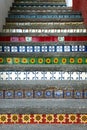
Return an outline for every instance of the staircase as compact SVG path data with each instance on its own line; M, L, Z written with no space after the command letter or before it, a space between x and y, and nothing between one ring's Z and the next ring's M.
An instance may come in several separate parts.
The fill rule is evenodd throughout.
M33 130L48 130L52 129L59 130L87 130L87 55L87 29L86 25L84 25L82 16L80 12L71 11L73 10L66 6L65 0L46 0L48 1L40 0L14 0L14 2L8 13L8 18L6 18L6 23L3 27L3 32L0 33L0 104L0 124L4 124L0 126L1 130L5 130L14 129L22 130L26 129Z

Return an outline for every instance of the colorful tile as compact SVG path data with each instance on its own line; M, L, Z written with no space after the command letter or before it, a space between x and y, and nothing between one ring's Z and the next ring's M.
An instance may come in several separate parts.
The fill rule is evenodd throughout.
M80 99L78 98L83 98L83 91L77 90L75 91L74 92L74 98Z
M6 91L5 92L5 99L10 99L14 98L14 91L12 90L8 90Z
M36 90L38 91L34 91L34 98L43 98L43 93L44 95L43 91L42 91Z
M2 90L0 90L0 99L3 99L4 97L4 91Z
M47 90L43 93L45 93L45 98L53 98L53 90L49 90L51 89Z
M72 99L73 97L73 93L74 95L73 90L65 90L64 93L64 98L66 98L70 99L68 98Z
M87 90L84 90L84 98L87 98Z
M11 46L11 52L18 52L18 47L16 46Z
M24 57L20 58L14 57L10 58L12 57L4 58L6 57L0 57L0 64L87 64L87 58L85 57L37 57L33 58L35 57L31 57L27 58L29 57Z
M30 99L34 97L33 92L33 90L25 90L24 93L25 97L24 95L25 98Z
M52 71L26 71L28 72L24 71L23 72L21 71L1 71L0 74L0 80L70 80L68 81L75 80L79 80L77 81L82 80L87 80L87 73L85 72L68 72L54 71L50 72Z
M87 46L78 45L77 47L77 45L73 46L74 45L67 45L69 46L65 45L60 45L62 46L58 45L54 45L56 46L50 45L35 45L37 46L31 45L33 46L1 46L1 50L0 51L3 52L13 52L11 53L16 52L20 52L18 53L25 52L29 53L34 52L36 53L41 52L87 52Z
M54 90L54 98L64 98L64 91L62 90Z
M87 114L75 114L71 113L73 114L0 114L0 124L10 124L8 125L17 124L87 124Z
M41 90L29 89L25 89L15 90L17 89L13 90L15 89L7 90L0 90L0 99L7 99L14 98L12 99L23 98L31 99L34 98L52 98L63 99L61 98L67 99L65 98L70 99L77 99L75 98L80 99L86 99L87 97L87 90L81 89L83 90L78 91L80 90L70 90L58 89L54 88L56 89L49 89L45 90L39 89Z
M15 98L23 98L24 95L22 90L16 90L15 93Z

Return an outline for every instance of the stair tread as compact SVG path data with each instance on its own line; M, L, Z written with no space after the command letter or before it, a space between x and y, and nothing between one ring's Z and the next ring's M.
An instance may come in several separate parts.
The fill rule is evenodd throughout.
M42 114L46 113L44 114L50 113L55 114L60 113L64 114L62 113L87 113L87 101L86 99L82 100L84 99L75 100L77 99L66 99L68 100L62 99L39 99L41 100L37 99L14 99L16 100L12 99L11 100L9 99L3 99L0 101L2 105L0 105L0 113L19 113L17 114L22 113L20 114L24 113L22 114L26 113L29 114L27 113L33 114L31 113L35 114L34 113L38 114L36 113L40 114L39 113L41 114L44 113Z
M79 25L47 25L43 26L43 24L38 26L36 25L5 25L4 24L3 29L7 28L8 29L76 29L74 28L79 29L81 28L82 30L83 28L86 29L87 27L87 26L83 25L85 24Z
M83 33L40 33L42 34L38 33L12 33L8 32L10 33L2 32L1 31L0 36L15 36L13 37L18 36L19 37L20 36L24 36L28 37L35 36L57 36L61 37L66 36L87 36L87 32Z
M38 18L33 18L35 19L31 18L33 19L27 18L20 18L22 19L18 18L14 19L16 18L6 18L6 22L79 22L77 21L83 22L83 18L68 18L70 19L66 18L61 18L63 19L59 18L53 18L55 19L50 18L46 19L48 18L43 19L45 18L42 19Z
M64 8L60 7L10 7L10 10L18 10L16 9L21 10L26 10L24 11L28 10L32 10L31 9L35 10L39 9L40 10L45 10L43 9L48 10L54 10L52 9L58 10L62 10L60 11L64 10L68 11L66 10L72 10L72 8L70 7L62 7Z
M17 70L22 71L22 70L25 71L62 71L66 72L66 71L70 72L74 71L79 72L77 71L82 72L87 72L87 65L77 65L79 64L75 65L42 65L44 66L40 65L35 65L37 64L33 65L0 65L0 69L2 72L2 70L6 71L9 70L7 71L13 70L17 71L15 70L19 71Z

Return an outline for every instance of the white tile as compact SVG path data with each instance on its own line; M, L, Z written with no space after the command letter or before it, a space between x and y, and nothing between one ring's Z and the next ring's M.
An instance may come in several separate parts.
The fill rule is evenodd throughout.
M33 52L33 46L27 46L27 52Z
M70 52L70 46L64 46L64 52Z
M49 46L49 52L55 52L55 46Z
M34 46L34 52L40 52L40 46Z
M42 52L47 52L48 48L47 50L47 46L42 46L41 48Z
M78 46L72 46L72 51L78 51Z
M56 52L63 52L63 46L56 46Z
M79 46L79 51L85 51L85 46Z
M58 37L58 41L63 42L64 41L64 37Z
M19 52L25 52L26 50L25 46L19 46Z
M32 42L32 37L26 37L26 42Z
M4 52L10 52L10 46L4 46Z
M17 46L11 46L11 52L17 52L18 50Z

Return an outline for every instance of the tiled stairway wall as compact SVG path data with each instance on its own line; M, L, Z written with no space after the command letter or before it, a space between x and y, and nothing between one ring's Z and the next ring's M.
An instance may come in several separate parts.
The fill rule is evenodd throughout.
M56 124L63 126L64 124L72 124L72 127L75 128L75 124L77 124L78 129L83 128L85 130L87 122L87 54L87 28L83 23L83 19L81 13L79 12L72 11L70 7L66 7L66 4L64 0L50 0L46 1L40 0L33 1L25 0L15 0L13 4L8 13L8 18L6 18L6 23L3 27L3 31L0 35L0 101L2 105L0 107L0 124L15 124L14 128L16 124ZM67 129L71 127L67 125ZM46 129L49 127L47 125Z

